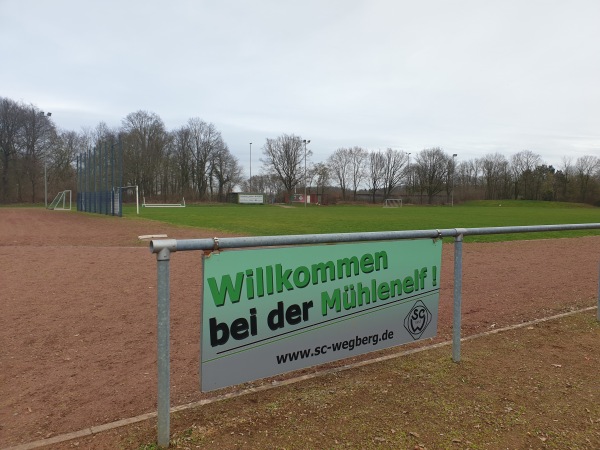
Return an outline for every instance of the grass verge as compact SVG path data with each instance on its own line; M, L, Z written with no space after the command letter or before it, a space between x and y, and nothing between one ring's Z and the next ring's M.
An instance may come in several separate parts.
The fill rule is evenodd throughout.
M600 449L600 379L597 374L600 363L600 325L596 320L594 310L465 341L463 345L461 364L451 362L449 346L340 371L332 371L315 378L206 405L174 414L171 420L171 447L178 449L209 448L221 449L250 448L302 449L311 448L332 448L481 449L520 448L555 449ZM70 444L129 449L155 449L156 430L154 420L104 433Z

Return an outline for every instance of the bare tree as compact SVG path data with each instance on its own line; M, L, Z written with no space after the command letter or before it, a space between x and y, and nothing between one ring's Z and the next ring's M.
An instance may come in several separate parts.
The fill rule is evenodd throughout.
M383 194L384 199L389 197L394 189L401 184L405 174L405 166L407 165L408 157L407 153L388 148L383 154L384 160L384 164L382 184Z
M160 181L161 176L160 165L165 154L165 149L168 143L168 136L163 122L157 114L144 111L138 111L128 115L122 122L125 143L123 151L124 165L124 178L128 184L138 184L145 195L166 194L160 190Z
M352 164L351 157L351 150L347 148L338 148L328 157L327 163L329 167L329 171L332 176L337 182L342 194L342 199L346 200L347 187L351 181L351 172L352 174L351 165Z
M379 150L369 153L369 164L368 168L369 174L369 181L370 189L372 197L372 203L376 203L376 193L383 185L385 175L386 163L386 159L384 153Z
M186 125L170 133L171 135L170 144L172 148L171 152L173 163L173 169L175 172L173 179L174 184L173 189L187 198L193 198L194 189L192 185L192 171L193 169L191 143L191 130Z
M482 185L481 171L482 169L481 165L482 163L480 159L462 160L454 169L453 180L452 178L448 192L448 196L454 191L456 196L460 191L460 197L464 199L470 199L476 197L480 192Z
M319 195L319 187L321 191L322 196L325 192L325 188L329 182L330 176L330 169L328 165L324 163L318 163L313 166L314 178L316 182L317 195Z
M216 180L218 188L218 200L222 202L226 200L226 195L230 193L233 187L240 182L242 178L241 173L241 168L238 159L232 155L226 145L224 145L215 152L213 162L212 164L214 176Z
M207 123L198 118L193 118L188 121L188 126L191 133L191 149L193 157L194 167L194 180L198 195L201 200L206 197L212 175L212 169L211 165L214 153L224 145L221 134L212 123Z
M583 202L587 201L590 188L590 181L594 175L600 168L600 158L590 155L586 155L578 158L575 164L575 175L579 190L579 200Z
M311 151L306 149L301 138L295 135L284 134L274 139L267 139L263 149L264 158L260 158L263 165L263 169L268 173L276 173L290 198L293 190L304 178L305 170L306 158L312 155Z
M267 196L270 202L275 202L285 189L278 175L273 173L269 174L261 174L257 176L252 176L252 184L253 190L263 193Z
M485 191L485 198L492 200L503 198L506 194L507 190L507 186L503 185L506 179L505 175L508 171L509 162L502 154L498 153L489 154L480 159L480 164L482 168Z
M85 143L81 135L73 131L60 130L58 134L56 145L48 166L49 186L60 184L63 191L66 188L74 190L76 186L76 174L74 165L77 155L85 151Z
M433 202L433 197L443 190L447 179L449 157L441 148L437 147L436 148L424 149L416 155L415 162L415 175L417 179L417 183L421 193L425 192L428 198L429 205Z
M110 128L105 122L100 121L95 128L85 128L82 133L83 138L87 149L90 150L105 143L115 144L118 140L119 130Z
M450 203L451 199L451 195L454 189L455 180L456 176L456 169L454 157L450 158L449 156L447 163L448 167L447 166L446 179L444 184L446 193L446 203Z
M261 193L265 193L265 179L266 175L254 175L250 178L247 178L242 180L239 184L242 192L249 193L254 193L252 192Z
M353 194L353 200L356 200L357 191L367 175L367 165L369 153L361 147L356 146L351 148L339 148L328 158L327 162L330 169L329 171L332 177L336 180L341 191L343 200L347 199L348 190L351 190Z
M355 146L350 149L350 167L351 171L350 184L353 194L353 200L356 200L357 192L360 186L367 175L367 168L366 170L369 154L365 149Z
M570 191L572 188L575 170L573 164L572 157L563 156L558 170L555 176L556 190L558 194L558 200L567 201L570 199Z
M512 156L511 161L511 166L513 171L514 193L514 198L518 199L519 197L528 198L532 196L533 173L536 167L541 164L541 156L529 150L524 150Z
M16 154L17 156L18 146L17 139L23 125L23 106L16 102L10 99L0 97L0 160L2 172L1 183L1 199L3 203L7 202L10 198L9 185L10 176L13 172L12 168Z
M21 167L22 174L26 176L31 188L31 201L35 203L38 184L42 178L42 174L48 157L51 152L51 146L55 142L56 132L54 125L46 114L31 104L23 112L23 125L20 129L19 137L18 137L22 163Z

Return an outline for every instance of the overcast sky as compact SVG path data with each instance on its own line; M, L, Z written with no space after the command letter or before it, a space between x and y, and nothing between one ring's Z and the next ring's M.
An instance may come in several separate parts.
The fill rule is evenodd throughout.
M545 162L559 166L563 156L600 155L600 0L492 0L480 1L422 0L212 0L0 0L0 95L52 112L52 118L59 128L77 131L103 123L118 128L125 116L140 109L160 115L168 130L178 129L194 116L215 124L247 173L251 141L253 174L257 173L264 140L289 132L310 140L315 162L323 160L337 148L359 145L371 150L390 148L415 153L425 148L438 147L465 160L498 151L508 156L526 149L541 155Z

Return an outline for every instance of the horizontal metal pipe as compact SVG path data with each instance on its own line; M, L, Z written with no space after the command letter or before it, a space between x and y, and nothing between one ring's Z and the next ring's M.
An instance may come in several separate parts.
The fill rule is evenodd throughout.
M600 223L591 223L587 224L568 224L546 225L524 226L493 227L475 228L466 228L464 235L478 235L501 234L523 233L532 232L570 231L579 230L600 229Z
M388 231L382 232L341 233L274 236L240 237L228 238L181 239L151 240L150 245L150 252L157 253L164 249L171 251L210 250L239 248L293 245L322 244L347 242L389 240L455 237L461 234L465 236L472 235L505 234L535 232L566 231L600 229L600 223L590 223L586 224L571 224L497 227L448 229Z

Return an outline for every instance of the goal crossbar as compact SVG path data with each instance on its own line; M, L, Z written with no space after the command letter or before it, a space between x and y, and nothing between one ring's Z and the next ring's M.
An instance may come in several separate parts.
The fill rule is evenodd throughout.
M146 203L145 198L144 196L142 206L145 207L155 208L160 207L174 208L177 207L185 207L185 199L183 198L181 203L177 204L178 203Z

